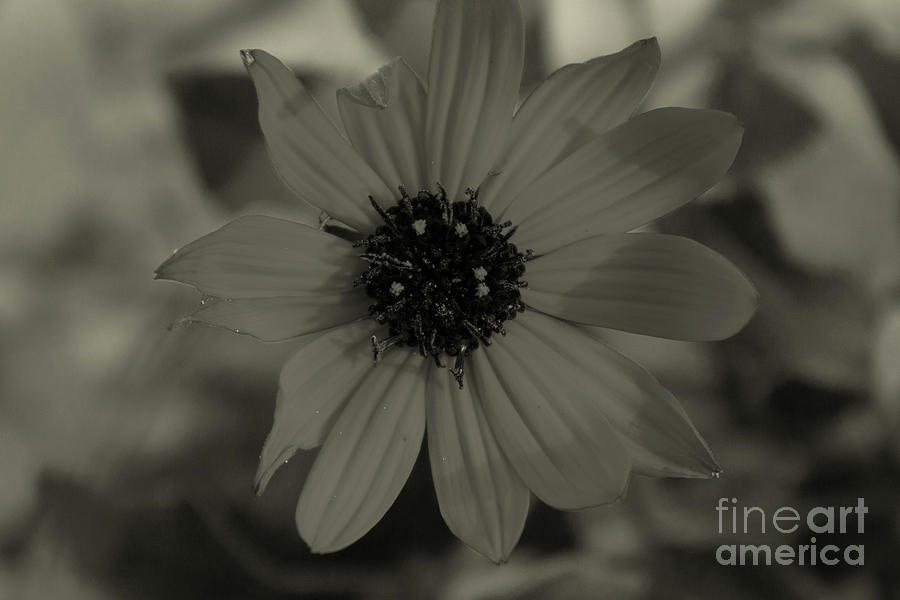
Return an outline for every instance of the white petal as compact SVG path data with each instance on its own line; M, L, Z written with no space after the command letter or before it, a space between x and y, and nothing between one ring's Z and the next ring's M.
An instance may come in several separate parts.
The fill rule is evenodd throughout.
M346 292L353 290L353 280L367 268L356 250L345 240L311 227L285 220L262 216L245 216L234 220L218 230L200 238L180 249L157 269L157 278L174 280L189 284L209 295L224 298L267 298L283 296L306 296L318 293Z
M753 315L758 304L758 295L749 280L723 256L690 239L669 235L634 233L595 236L557 249L529 262L526 276L529 286L523 292L523 300L532 308L574 322L666 338L695 341L724 339L738 332Z
M513 199L533 181L555 164L590 140L627 120L635 111L649 89L656 75L660 60L659 46L654 38L637 42L615 54L599 57L585 63L567 65L554 72L531 93L515 115L503 162L495 168L482 186L479 201L495 215L500 217Z
M378 176L341 135L337 129L291 71L275 58L261 50L243 50L242 55L256 89L259 102L259 120L275 169L289 187L304 200L363 233L370 233L378 225L378 218L368 201L369 194L380 200L391 197L390 192Z
M256 476L257 492L261 493L276 470L299 449L310 449L320 445L346 402L374 372L370 338L377 325L367 319L342 326L317 336L288 359L281 371L278 394L272 428L263 447Z
M628 454L594 397L592 386L597 385L590 376L570 364L557 345L566 343L564 338L550 346L529 330L531 321L549 318L531 313L523 313L514 321L506 322L507 335L496 339L492 346L476 349L471 358L472 367L467 375L467 383L475 386L489 424L506 456L526 485L545 503L561 509L578 509L615 502L623 495L627 486L631 465Z
M676 399L643 368L615 351L583 329L538 313L527 312L517 320L525 334L516 333L519 342L525 344L536 357L536 369L544 372L562 369L562 374L549 379L548 383L554 386L559 397L579 397L586 407L580 409L587 413L598 411L602 413L628 451L634 471L646 475L692 477L710 477L720 471L708 448Z
M338 90L337 98L340 114L351 143L380 176L387 186L399 198L397 187L402 184L413 194L426 184L423 168L423 149L425 98L424 86L418 77L403 59L397 58L357 87Z
M426 409L429 453L432 473L441 512L446 523L454 534L474 549L495 562L505 561L520 537L529 507L529 492L502 453L486 421L482 406L483 401L469 384L459 390L447 369L432 367L428 374Z
M372 301L361 288L346 292L284 297L231 299L204 301L186 320L222 327L269 342L281 341L318 331L322 331L367 316L368 308Z
M374 526L393 503L407 479L418 454L425 428L424 388L426 360L404 348L389 351L379 364L373 368L353 393L331 430L307 478L296 509L296 524L301 535L314 552L324 553L340 550L357 540Z
M428 183L431 187L440 181L452 201L459 200L466 187L477 188L496 161L498 153L505 145L517 97L523 64L524 42L524 23L519 3L512 0L440 0L437 6L429 64L425 143L426 147Z
M514 240L518 246L542 253L572 242L601 233L621 233L633 229L690 201L722 178L735 157L742 135L742 126L732 115L719 111L676 108L664 108L642 114L585 145L549 170L514 199L504 215L519 227Z

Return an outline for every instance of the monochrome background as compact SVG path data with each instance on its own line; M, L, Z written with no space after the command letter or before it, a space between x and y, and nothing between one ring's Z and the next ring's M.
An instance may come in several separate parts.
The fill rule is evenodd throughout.
M250 493L258 453L271 422L279 368L295 344L264 344L203 326L169 328L199 300L191 288L153 280L153 269L175 249L242 213L257 212L300 220L317 218L291 199L271 169L256 121L256 98L237 51L262 47L289 63L332 115L336 88L355 83L398 54L424 75L434 4L426 0L155 0L4 0L0 4L0 482L0 598L83 600L197 598L603 598L860 599L900 598L900 435L900 3L890 0L525 0L527 48L523 94L551 71L656 35L662 48L662 70L645 106L721 107L746 124L743 146L728 179L693 203L653 225L660 230L690 236L718 250L745 271L761 293L761 309L743 332L725 342L698 345L610 332L611 342L654 372L682 401L726 472L716 481L633 479L627 498L613 507L563 514L534 502L522 540L507 566L497 567L464 547L441 521L426 460L421 460L387 518L355 545L335 555L311 555L293 528L293 507L315 452L299 454L278 473L261 499ZM721 496L764 508L867 504L866 531L834 543L865 543L865 567L724 567L715 562L719 543L805 544L809 534L719 535L715 507Z

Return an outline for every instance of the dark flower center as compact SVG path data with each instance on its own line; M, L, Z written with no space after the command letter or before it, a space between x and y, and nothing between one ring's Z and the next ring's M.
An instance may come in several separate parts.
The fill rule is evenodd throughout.
M431 357L441 367L440 354L456 358L451 371L462 389L464 359L481 344L489 345L493 333L505 334L502 324L525 309L519 289L528 285L519 278L525 273L525 264L532 256L531 250L520 252L509 240L515 230L509 222L495 224L489 212L477 203L477 191L466 190L467 200L450 203L443 188L436 195L424 189L411 198L401 186L401 201L385 210L370 196L370 201L385 223L358 244L367 250L360 256L369 263L368 269L356 281L374 301L369 307L369 314L377 323L389 325L388 337L382 340L372 337L375 362L390 347L401 344L418 348L421 355Z

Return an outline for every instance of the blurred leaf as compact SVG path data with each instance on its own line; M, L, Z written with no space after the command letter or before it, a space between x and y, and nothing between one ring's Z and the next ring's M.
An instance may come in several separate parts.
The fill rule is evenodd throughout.
M725 61L720 64L718 78L712 89L711 105L732 113L743 122L745 129L740 151L732 169L746 176L762 166L781 161L804 146L821 125L818 118L805 101L789 88L757 67L751 61L743 60Z
M900 424L900 306L895 305L887 308L880 317L873 342L873 379L874 397L878 407L886 419L895 427ZM900 439L897 446L900 448Z
M644 585L638 573L600 560L595 555L578 553L560 555L550 558L524 555L513 556L509 563L498 568L483 561L479 564L460 564L457 572L445 584L440 598L447 600L531 599L548 598L576 598L604 600L637 598Z
M807 380L820 387L851 391L864 390L867 385L867 365L874 310L871 299L851 276L810 275L789 259L779 261L767 253L760 256L753 250L759 243L771 237L764 214L748 209L746 203L760 201L749 198L737 203L693 204L661 220L664 231L689 236L717 250L738 266L754 284L760 295L760 307L746 328L727 342L717 344L715 352L732 367L740 397L750 404L759 404L774 387L789 378ZM753 228L743 219L747 214L756 214Z
M820 54L791 56L779 54L766 60L766 69L805 98L813 107L822 125L800 152L770 164L761 174L761 183L774 226L790 258L819 271L837 269L852 273L873 290L883 289L900 280L900 170L896 157L881 131L869 102L855 75L836 59Z
M304 72L323 73L334 79L338 87L355 84L377 70L388 58L373 38L367 33L359 16L348 0L314 0L292 1L276 0L252 5L237 3L231 11L220 11L221 18L208 18L191 28L183 28L167 43L168 69L174 71L243 73L244 69L237 54L240 49L261 48L276 56L285 63Z
M552 71L567 63L582 62L598 56L616 52L638 40L654 36L658 37L663 55L663 68L669 54L689 41L697 45L698 28L714 11L717 3L713 0L685 0L675 3L668 0L649 0L638 2L627 0L545 0L548 58L548 65Z
M900 52L900 6L893 0L857 0L851 3L844 0L789 0L781 3L779 9L764 15L761 27L770 35L783 41L789 39L806 44L831 44L853 32L860 32L873 41L882 49L896 54Z
M230 179L251 147L262 142L257 119L256 95L248 76L244 73L235 71L235 73L218 75L198 74L191 76L180 74L172 78L172 87L182 112L181 118L187 139L193 146L191 156L197 163L200 174L210 189L218 194L222 190L223 184Z
M895 154L900 153L900 113L897 109L900 104L900 46L894 55L886 52L861 33L856 33L847 38L840 46L840 54L850 64L865 86L867 93L878 112L885 136L891 141Z

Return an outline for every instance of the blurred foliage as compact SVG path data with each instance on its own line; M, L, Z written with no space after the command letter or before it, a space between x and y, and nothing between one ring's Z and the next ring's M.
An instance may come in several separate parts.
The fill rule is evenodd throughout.
M273 175L255 121L255 97L236 54L240 47L263 47L286 59L331 112L335 88L353 83L397 53L425 72L433 2L414 0L277 0L251 5L236 1L77 3L56 0L8 0L0 5L1 94L3 218L0 222L0 469L0 598L233 598L358 597L533 598L900 598L900 576L893 563L900 550L900 439L900 168L900 5L891 0L769 0L751 3L734 0L524 0L529 32L524 92L560 65L612 52L641 37L659 36L664 66L646 107L675 104L724 108L737 114L748 130L731 178L655 227L696 238L726 255L749 275L761 292L762 309L744 332L722 344L688 344L610 332L600 333L655 373L682 401L726 469L723 479L706 482L634 478L628 498L614 507L564 515L535 503L521 543L507 566L495 567L461 546L441 522L426 461L420 459L405 490L383 521L359 543L337 555L313 556L295 534L292 509L315 453L302 453L280 472L262 499L249 490L256 458L271 418L278 370L292 344L263 345L213 329L168 327L197 301L192 291L152 281L152 269L172 250L241 212L258 211L314 222L316 213L293 202ZM763 507L851 504L863 496L869 506L865 568L780 567L728 568L716 565L716 500L722 495Z

